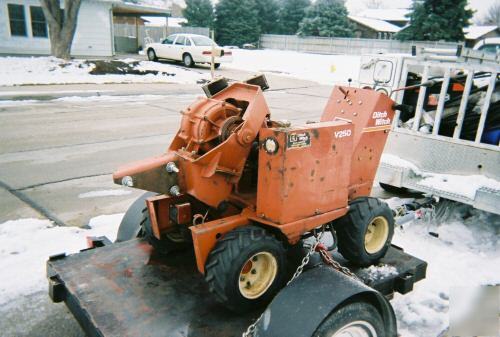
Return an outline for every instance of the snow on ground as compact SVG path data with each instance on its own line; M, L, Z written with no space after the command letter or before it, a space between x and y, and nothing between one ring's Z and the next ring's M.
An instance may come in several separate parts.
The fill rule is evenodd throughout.
M454 217L439 225L430 222L416 221L408 225L402 230L396 229L393 243L403 248L408 253L428 262L427 275L425 279L415 284L414 290L410 293L405 295L397 295L391 302L395 310L398 320L399 333L405 337L432 337L437 336L448 327L448 313L450 288L460 286L472 286L500 284L500 216L495 215L465 207L454 209ZM440 237L434 237L428 234L430 231L438 233ZM469 217L464 218L470 212Z
M109 83L156 83L154 82L193 84L209 79L209 74L203 74L197 71L170 64L146 61L141 61L131 58L117 60L128 64L139 63L132 68L142 71L158 71L163 73L142 75L126 74L115 74L95 75L88 73L95 68L95 64L89 64L84 60L79 59L67 61L51 57L0 57L0 85L7 86L35 84L63 84L94 83L98 84ZM259 73L272 73L316 82L329 85L336 84L347 84L349 78L357 81L359 70L360 56L350 55L324 55L291 51L271 50L249 50L233 49L233 62L225 64L222 67L237 69Z
M37 100L39 99L11 100L0 100L0 107L5 107L26 105L50 103L59 102L80 103L81 102L85 103L98 102L126 102L129 104L144 104L148 101L161 100L166 98L166 95L101 95L95 96L67 96L49 100L45 99ZM189 95L190 99L193 95Z
M147 61L141 61L133 68L142 71L152 70L162 72L158 74L137 75L131 74L122 75L117 74L93 75L89 73L94 68L94 64L85 64L86 60L79 60L66 61L52 57L0 57L0 85L6 86L36 84L61 84L94 83L98 84L109 83L151 83L155 82L168 83L194 84L200 81L209 79L208 74L202 74L180 67L174 65ZM130 63L138 60L130 59L120 60L121 62Z
M389 265L372 265L364 270L371 278L376 279L383 279L389 277L389 276L397 274L398 272L396 267Z
M409 253L428 262L427 278L415 284L414 292L404 295L396 295L392 302L398 319L399 333L405 337L435 337L448 327L448 310L450 289L454 286L473 286L500 283L500 217L466 207L461 207L453 210L454 217L439 225L429 221L418 220L406 225L404 229L396 229L393 242ZM123 214L96 216L89 223L90 229L53 226L50 221L35 219L21 219L0 224L0 270L9 270L10 277L0 278L0 309L6 308L20 298L46 289L45 262L49 256L63 252L72 253L86 246L86 236L97 236L104 235L113 240ZM367 271L375 277L386 277L394 272L391 266L367 267ZM428 235L430 231L438 233L438 237Z
M117 189L113 189L111 190L102 190L92 191L84 193L79 194L77 198L92 198L99 197L116 196L120 196L127 195L132 193L133 192L129 190Z
M360 62L360 56L354 55L324 55L291 51L273 50L251 50L233 49L233 62L225 64L222 67L232 68L262 73L271 73L293 77L317 82L323 84L329 85L336 84L347 84L349 78L357 82L359 72Z
M0 107L4 107L21 106L39 104L50 104L56 102L91 104L93 102L122 102L131 105L141 105L148 104L148 102L159 100L164 100L171 96L165 95L94 95L92 96L68 96L52 99L44 99L4 100L0 100ZM176 94L175 96L177 100L185 100L189 102L193 100L194 94Z
M422 171L414 164L395 155L383 153L380 161L388 165L410 169L415 175L423 177L419 182L420 185L464 196L469 199L473 200L478 189L485 187L497 190L500 190L500 182L482 175L464 175L442 174L431 172Z
M74 227L66 227L54 226L49 220L31 219L23 219L8 221L0 225L0 270L8 271L9 277L0 277L0 308L21 297L46 289L47 283L45 269L45 263L49 256L61 253L73 253L86 248L86 236L107 236L110 240L114 241L123 214L115 214L113 215L102 215L91 219L88 224L91 229L85 229Z

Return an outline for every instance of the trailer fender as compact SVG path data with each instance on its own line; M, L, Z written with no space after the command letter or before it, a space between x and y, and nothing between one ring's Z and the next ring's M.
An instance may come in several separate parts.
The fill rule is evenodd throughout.
M288 286L281 290L264 312L256 328L255 337L308 337L312 336L321 323L342 304L348 301L366 301L374 305L379 311L383 319L387 337L397 337L396 319L392 307L385 297L375 290L325 265L321 265L305 272Z
M145 200L150 197L157 194L152 192L147 192L142 195L137 199L131 205L126 212L119 226L117 235L116 242L121 242L129 240L136 238L139 234L140 230L140 224L142 220L143 215L143 211L146 207L146 203Z

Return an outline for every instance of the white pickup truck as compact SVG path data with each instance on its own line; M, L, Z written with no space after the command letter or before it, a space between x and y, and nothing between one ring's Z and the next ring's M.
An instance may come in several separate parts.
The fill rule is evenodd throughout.
M390 190L407 188L467 204L485 211L500 214L500 89L497 85L500 68L500 56L479 51L457 48L457 50L429 49L421 48L412 55L368 55L362 57L359 82L362 87L371 87L392 96L401 106L393 122L393 129L386 145L377 176L382 187ZM399 88L423 83L427 85L407 90L395 90Z

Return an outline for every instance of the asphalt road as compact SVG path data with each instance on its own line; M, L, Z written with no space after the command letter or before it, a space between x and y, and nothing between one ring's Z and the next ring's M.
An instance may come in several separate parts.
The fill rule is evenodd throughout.
M196 96L204 95L199 85L155 84L117 84L113 85L79 85L0 87L0 223L10 220L35 217L48 218L60 225L73 226L85 226L91 218L98 215L124 212L141 191L135 191L129 195L81 199L77 196L83 193L100 190L124 189L113 184L111 174L119 165L163 153L177 129L180 119L180 110L186 107ZM83 336L83 332L63 304L52 304L45 292L31 294L1 309L0 328L1 336ZM271 75L268 79L271 87L265 94L274 119L286 119L298 124L319 118L332 88L311 82ZM221 69L219 74L235 79L242 79L252 75L245 72ZM57 99L65 96L79 96L71 99Z

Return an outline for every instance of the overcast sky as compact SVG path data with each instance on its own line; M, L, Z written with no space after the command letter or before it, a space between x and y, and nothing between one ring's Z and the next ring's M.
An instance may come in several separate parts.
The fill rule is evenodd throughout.
M474 16L474 21L483 18L488 8L497 0L469 0L470 5L476 12ZM383 8L407 8L411 6L412 0L381 0ZM355 13L361 10L366 8L366 4L369 0L347 0L346 5L348 9L351 13Z

